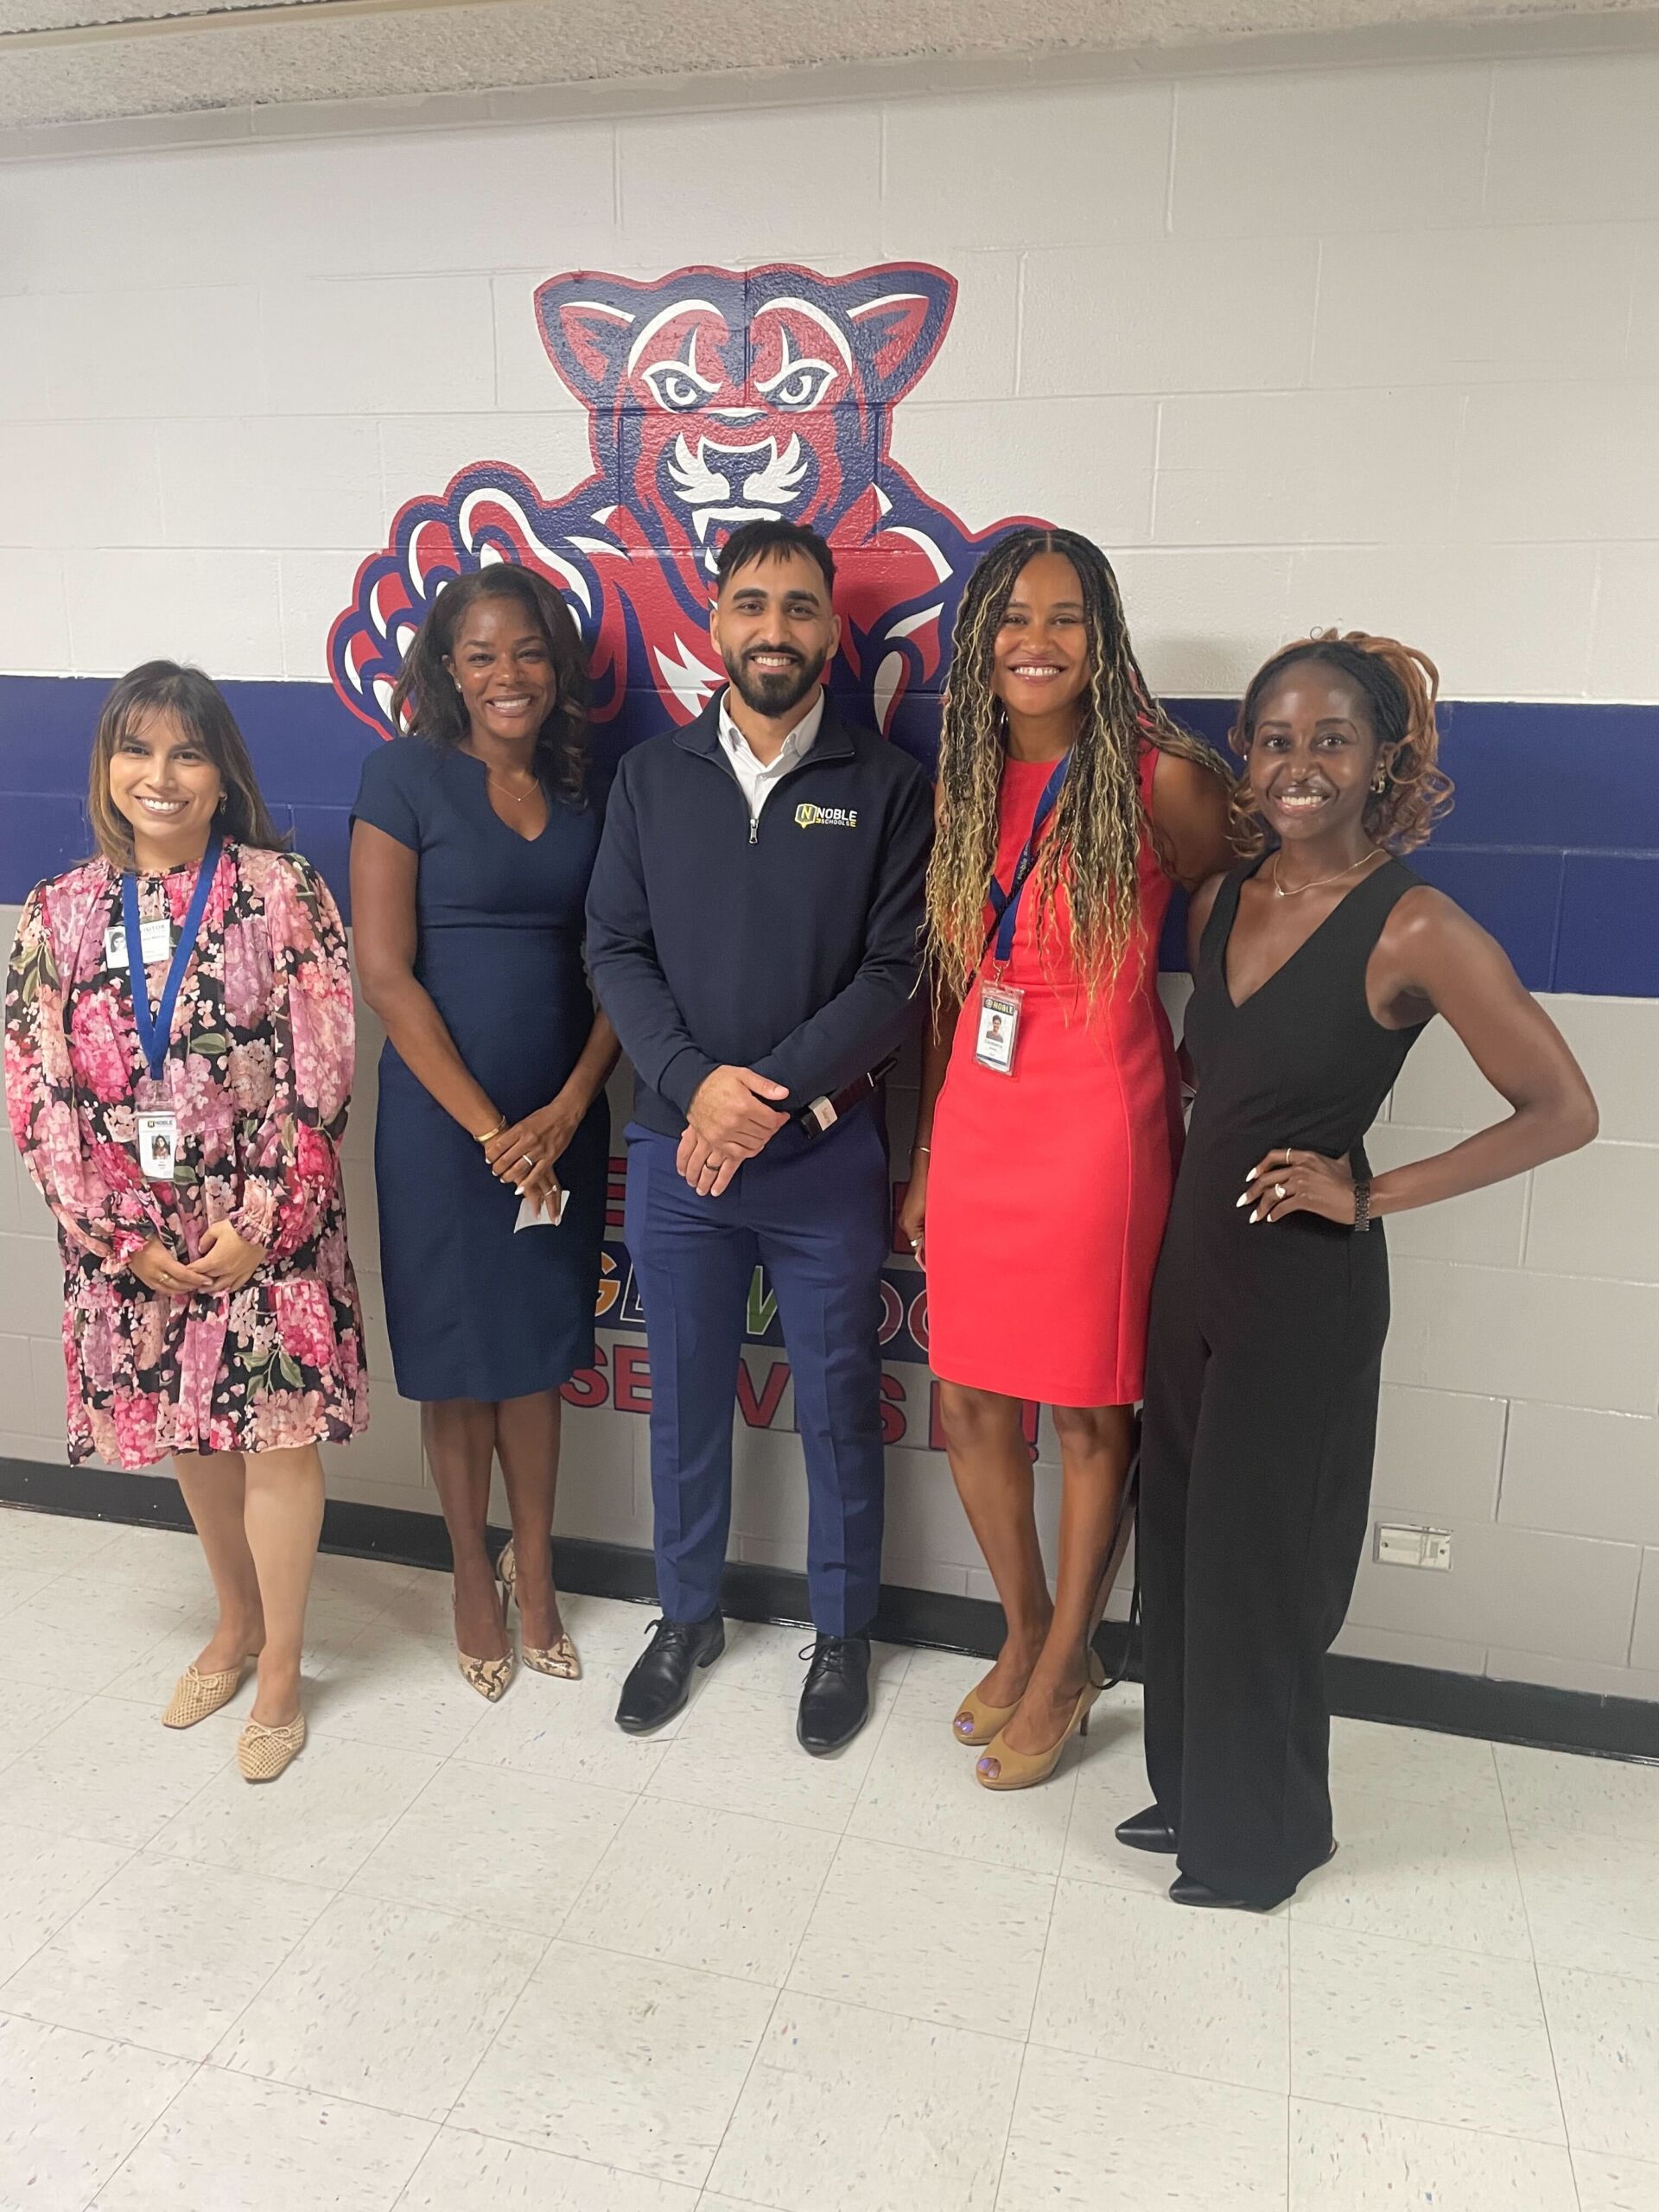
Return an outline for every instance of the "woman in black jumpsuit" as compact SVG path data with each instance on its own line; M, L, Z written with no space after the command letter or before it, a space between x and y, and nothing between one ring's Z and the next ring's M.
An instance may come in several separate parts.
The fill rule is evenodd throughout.
M1332 1853L1324 1656L1344 1621L1365 1536L1389 1287L1385 1241L1371 1217L1498 1180L1590 1139L1594 1103L1564 1043L1489 937L1390 853L1424 836L1451 788L1436 769L1433 666L1391 641L1332 634L1277 654L1250 686L1234 739L1248 761L1243 817L1274 834L1275 849L1205 887L1193 904L1198 940L1185 1034L1198 1092L1154 1294L1145 1402L1138 1541L1143 1607L1147 1759L1156 1804L1118 1828L1123 1842L1179 1853L1178 1903L1269 1907ZM1362 1142L1416 1038L1437 1010L1446 1014L1515 1114L1446 1154L1372 1180Z

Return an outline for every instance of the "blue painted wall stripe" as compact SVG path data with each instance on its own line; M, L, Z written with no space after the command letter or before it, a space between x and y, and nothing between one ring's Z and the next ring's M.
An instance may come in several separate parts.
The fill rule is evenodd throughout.
M1580 994L1659 997L1659 706L1455 701L1442 708L1443 762L1458 784L1457 808L1413 865L1456 898L1503 943L1528 987ZM0 676L0 902L19 902L36 881L67 868L90 848L83 798L91 734L109 683L105 678ZM328 683L251 680L225 684L274 812L345 900L347 816L364 755L378 741L344 709ZM1222 745L1234 709L1229 701L1173 699L1172 712ZM1166 965L1183 965L1178 928L1172 926L1165 945Z

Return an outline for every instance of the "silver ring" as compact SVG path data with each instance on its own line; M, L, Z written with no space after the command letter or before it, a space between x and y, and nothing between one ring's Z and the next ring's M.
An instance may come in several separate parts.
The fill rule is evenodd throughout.
M1277 1183L1274 1186L1276 1198L1281 1201L1287 1197L1287 1186L1281 1183Z
M533 1169L537 1164L533 1156L526 1154L521 1154L520 1158L522 1165Z

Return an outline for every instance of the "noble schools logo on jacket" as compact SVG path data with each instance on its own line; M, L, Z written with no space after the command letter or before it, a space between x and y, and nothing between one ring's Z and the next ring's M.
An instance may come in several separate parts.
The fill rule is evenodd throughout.
M822 826L856 830L859 815L855 808L828 807L804 802L795 809L794 819L797 826L804 829Z

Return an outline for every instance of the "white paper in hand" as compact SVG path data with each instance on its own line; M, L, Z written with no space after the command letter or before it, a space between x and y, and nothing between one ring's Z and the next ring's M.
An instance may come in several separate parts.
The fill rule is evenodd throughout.
M569 1198L569 1191L561 1185L557 1190L551 1208L545 1208L530 1198L522 1198L515 1224L515 1234L528 1228L560 1225Z

